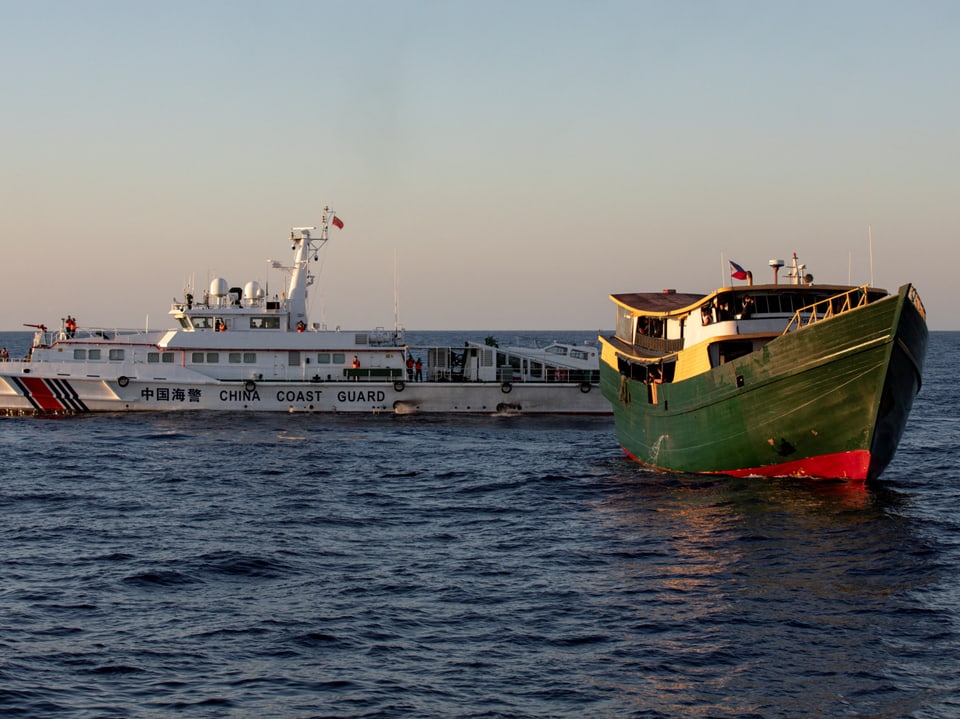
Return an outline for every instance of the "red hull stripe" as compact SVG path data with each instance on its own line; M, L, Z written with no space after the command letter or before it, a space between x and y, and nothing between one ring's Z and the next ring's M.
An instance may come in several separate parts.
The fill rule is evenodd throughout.
M61 411L65 409L63 404L60 400L51 390L44 379L31 377L20 377L20 383L25 390L25 394L36 407L42 410L49 411Z
M63 411L76 412L83 412L88 411L86 406L72 387L66 380L25 377L13 378L23 395L33 406L36 410L50 412L59 412Z
M721 474L739 477L761 476L766 477L805 477L831 479L866 480L870 463L870 453L866 449L812 457L778 464L759 467L719 471L699 472L703 474ZM623 450L632 459L646 465L628 451Z

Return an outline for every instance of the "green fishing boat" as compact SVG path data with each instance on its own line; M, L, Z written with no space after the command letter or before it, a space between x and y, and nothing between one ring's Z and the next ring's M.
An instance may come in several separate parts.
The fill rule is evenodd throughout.
M785 476L868 480L878 477L893 458L914 399L919 390L928 336L924 306L916 290L907 283L894 294L871 286L815 285L795 256L785 283L777 282L782 260L771 260L773 284L753 284L752 275L733 263L733 276L746 280L746 284L725 287L705 295L672 291L610 295L618 309L615 334L601 337L601 389L613 407L618 440L628 456L646 465L666 471L752 476Z

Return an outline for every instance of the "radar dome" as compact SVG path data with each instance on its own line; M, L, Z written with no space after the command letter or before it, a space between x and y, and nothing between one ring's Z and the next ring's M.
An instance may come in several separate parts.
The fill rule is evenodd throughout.
M243 295L244 299L250 301L262 299L264 295L264 290L257 281L249 281L244 285Z
M227 280L219 277L213 279L210 284L210 295L214 297L223 297L227 294L229 287Z

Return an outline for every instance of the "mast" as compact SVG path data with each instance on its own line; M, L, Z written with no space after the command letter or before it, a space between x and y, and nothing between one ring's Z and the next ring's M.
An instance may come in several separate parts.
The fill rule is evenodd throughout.
M309 260L318 258L318 252L329 239L329 220L336 214L325 205L323 214L319 237L315 238L310 234L318 227L300 227L292 228L290 238L295 255L287 296L287 305L289 312L287 329L294 330L300 321L307 325L307 307L308 287L313 284L315 277L309 272Z
M398 274L398 256L396 248L394 254L394 335L395 337L399 335L400 328L399 317L399 297Z

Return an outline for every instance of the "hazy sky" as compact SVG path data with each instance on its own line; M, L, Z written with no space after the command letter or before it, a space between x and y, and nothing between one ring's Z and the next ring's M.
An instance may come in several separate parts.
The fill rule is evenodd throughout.
M69 312L85 326L168 327L167 310L192 275L201 293L213 275L237 285L256 279L278 290L281 278L266 260L290 261L289 227L317 224L326 203L346 222L324 251L311 319L358 330L393 325L395 273L398 278L400 321L409 329L594 329L614 325L610 293L651 290L709 291L729 280L721 261L733 259L766 281L768 260L798 254L818 282L870 281L869 225L875 284L890 289L911 281L919 288L933 329L960 329L954 290L960 226L960 2L804 1L643 2L344 0L270 1L0 0L0 165L2 174L0 330L17 330L30 321L55 325Z

